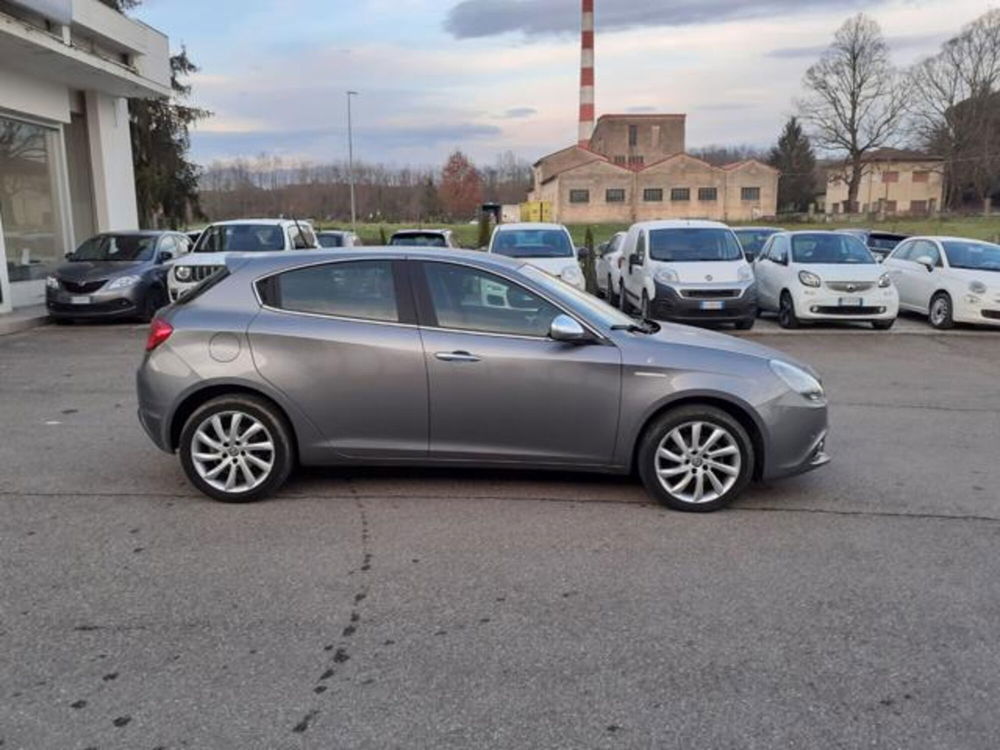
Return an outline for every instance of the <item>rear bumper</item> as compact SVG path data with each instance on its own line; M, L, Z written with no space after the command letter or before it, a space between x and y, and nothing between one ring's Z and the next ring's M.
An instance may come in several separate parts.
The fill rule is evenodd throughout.
M756 285L752 283L741 288L739 296L733 297L696 297L687 295L715 291L708 289L680 289L660 283L655 283L655 296L650 305L653 319L681 321L734 322L756 317L757 311L757 294Z

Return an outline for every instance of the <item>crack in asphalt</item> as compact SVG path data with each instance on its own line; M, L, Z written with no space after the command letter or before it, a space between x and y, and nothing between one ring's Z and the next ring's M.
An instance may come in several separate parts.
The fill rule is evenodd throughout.
M362 620L359 606L369 595L370 585L366 580L353 597L352 606L348 624L341 630L340 641L323 646L323 652L333 652L313 689L313 693L318 696L328 691L329 687L325 683L336 675L337 669L351 659L347 640L355 635ZM361 535L360 542L362 557L362 563L359 569L362 574L367 574L371 569L373 556L370 540L370 526L367 509L364 503L364 497L358 492L349 478L347 487L357 509L360 521ZM311 723L320 713L320 709L314 707L293 727L292 732L301 734L307 731ZM347 575L352 575L355 571L351 570Z

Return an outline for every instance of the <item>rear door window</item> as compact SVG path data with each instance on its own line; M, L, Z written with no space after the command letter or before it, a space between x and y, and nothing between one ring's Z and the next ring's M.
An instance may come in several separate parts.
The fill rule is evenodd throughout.
M282 310L386 322L400 322L400 314L393 260L373 260L322 264L287 271L260 282L259 290L266 305Z

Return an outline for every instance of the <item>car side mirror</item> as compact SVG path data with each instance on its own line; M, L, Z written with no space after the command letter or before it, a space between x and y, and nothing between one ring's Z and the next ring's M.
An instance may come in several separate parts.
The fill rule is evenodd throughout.
M556 341L571 343L584 343L591 340L590 336L580 323L573 318L564 314L560 314L554 318L550 326L549 337Z
M755 261L757 256L752 252L745 252L745 255L747 262L752 263L756 262Z
M581 260L587 260L590 256L590 252L589 248L585 247L577 247L578 258Z
M928 272L933 272L934 264L932 258L928 256L922 256L918 258L917 257L916 262L926 267Z
M630 270L639 264L639 258L637 254L631 254L629 257L629 266Z
M74 251L69 251L64 254L64 256L67 261L71 261L73 259L74 255Z
M169 251L160 251L157 257L157 263L162 264L174 259L174 254Z

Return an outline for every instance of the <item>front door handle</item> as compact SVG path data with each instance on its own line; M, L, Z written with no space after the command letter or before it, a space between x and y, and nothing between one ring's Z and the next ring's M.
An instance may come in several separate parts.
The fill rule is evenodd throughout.
M456 351L452 352L439 352L434 355L439 360L447 362L463 362L472 363L479 362L480 358L466 351Z

